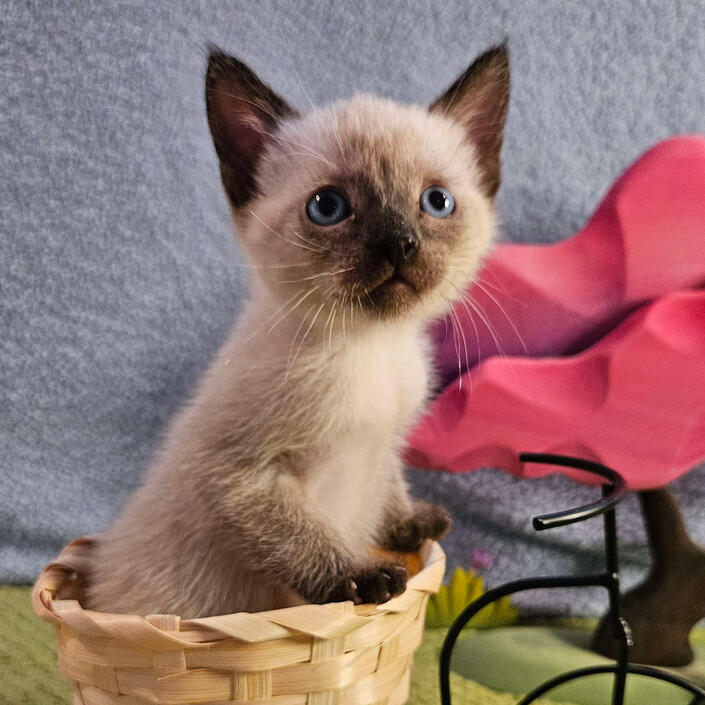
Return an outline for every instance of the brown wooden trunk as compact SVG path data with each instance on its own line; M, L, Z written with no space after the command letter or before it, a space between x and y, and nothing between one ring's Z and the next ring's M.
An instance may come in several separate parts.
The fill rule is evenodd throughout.
M664 666L683 666L693 661L693 653L689 640L690 633L696 622L705 617L705 551L691 540L687 533L677 501L671 492L666 488L639 493L652 559L651 571L643 582L623 596L621 603L621 614L631 627L634 642L629 660L639 663ZM593 647L597 652L615 659L620 645L612 636L609 614L602 619L594 637Z

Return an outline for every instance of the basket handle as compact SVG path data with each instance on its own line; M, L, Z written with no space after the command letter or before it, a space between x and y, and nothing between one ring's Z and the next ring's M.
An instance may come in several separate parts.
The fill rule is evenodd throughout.
M34 585L31 598L34 611L40 617L56 623L60 621L51 609L51 605L59 590L77 578L78 574L85 572L89 555L95 544L95 537L89 536L75 539L66 546L55 560L45 567Z

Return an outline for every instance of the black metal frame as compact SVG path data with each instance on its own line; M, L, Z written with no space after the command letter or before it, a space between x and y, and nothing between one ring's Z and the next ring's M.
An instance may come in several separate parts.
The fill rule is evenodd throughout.
M629 625L620 615L620 592L615 508L627 493L626 482L617 472L601 464L583 459L553 454L522 453L519 458L523 462L539 463L572 468L595 474L603 479L602 498L595 502L575 508L535 517L532 523L535 530L540 531L579 522L599 515L603 516L604 526L606 571L600 574L577 576L550 576L517 580L488 591L468 605L452 624L444 641L440 657L440 681L441 705L451 705L450 678L450 665L453 648L463 628L476 613L489 604L505 596L522 591L543 588L601 586L608 591L614 638L621 641L621 650L615 664L582 668L558 676L538 686L520 700L516 705L527 705L554 688L569 681L597 674L613 673L612 705L624 705L626 679L628 674L640 675L667 681L695 695L690 705L705 705L705 689L669 672L647 666L629 663L629 650L633 643Z

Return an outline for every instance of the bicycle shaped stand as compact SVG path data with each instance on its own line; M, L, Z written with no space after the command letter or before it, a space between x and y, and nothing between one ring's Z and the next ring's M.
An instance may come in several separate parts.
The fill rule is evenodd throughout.
M514 581L490 590L469 604L452 624L444 641L440 657L440 679L441 705L451 705L450 678L450 665L453 648L462 630L472 617L487 605L507 595L531 589L601 586L607 590L614 638L620 641L619 657L614 664L580 668L557 676L543 683L524 696L516 705L527 705L556 687L573 680L598 674L614 674L612 693L612 705L624 705L627 674L639 675L672 683L693 694L691 705L705 705L705 689L667 671L629 662L629 649L633 644L629 625L620 615L620 591L615 508L627 493L626 482L617 472L601 464L582 459L559 455L524 453L519 456L522 462L532 462L572 468L598 475L602 480L602 499L586 505L533 518L533 528L538 532L586 520L599 515L603 516L604 526L606 571L602 573L579 576L553 576L530 578Z

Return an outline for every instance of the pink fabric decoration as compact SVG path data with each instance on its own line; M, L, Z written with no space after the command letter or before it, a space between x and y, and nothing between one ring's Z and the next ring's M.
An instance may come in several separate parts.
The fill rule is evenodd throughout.
M571 239L554 245L501 245L468 293L482 308L490 326L473 313L473 321L463 305L455 308L467 340L469 371L448 385L411 436L407 459L413 465L459 472L493 464L525 478L556 472L556 468L518 463L519 451L551 452L582 456L608 464L624 475L633 490L663 486L705 459L705 290L696 289L705 285L705 139L695 136L674 138L651 149L620 178L584 229ZM435 330L439 364L447 377L457 372L457 350L443 324ZM585 481L582 472L562 471ZM497 358L497 341L507 356Z
M553 245L506 244L498 246L480 274L479 283L468 290L469 297L484 312L482 317L473 313L472 321L462 303L455 310L466 336L469 368L496 354L538 356L578 352L601 337L638 306L675 290L705 286L705 137L687 136L666 140L649 150L619 178L585 227L573 237ZM434 330L438 364L445 379L458 375L458 357L449 322L438 323ZM465 352L459 340L461 362L465 367Z

